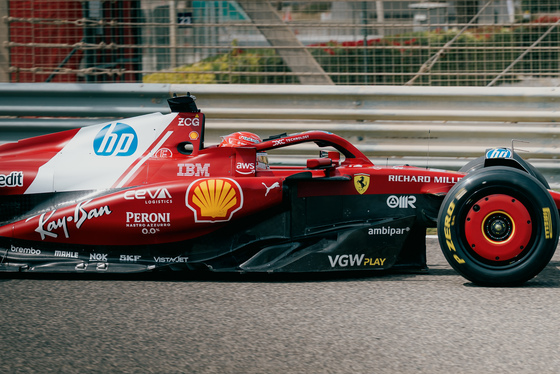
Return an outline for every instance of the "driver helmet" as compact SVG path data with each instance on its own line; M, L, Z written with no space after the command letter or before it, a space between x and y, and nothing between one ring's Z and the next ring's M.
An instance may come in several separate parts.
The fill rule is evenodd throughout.
M221 147L231 147L248 146L260 143L262 142L262 139L257 135L253 133L249 132L236 132L222 137L222 142L218 145Z
M262 142L262 139L256 134L249 132L236 132L222 137L222 142L218 145L221 147L235 147L250 146ZM256 168L261 170L269 168L268 157L266 152L258 152L256 160Z

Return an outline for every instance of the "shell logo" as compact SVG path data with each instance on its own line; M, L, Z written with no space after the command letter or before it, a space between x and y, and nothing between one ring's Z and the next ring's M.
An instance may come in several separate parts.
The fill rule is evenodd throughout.
M213 179L199 179L193 182L187 190L186 197L186 206L194 212L195 222L212 222L229 221L235 212L241 209L243 205L243 194L241 188L237 182L232 179L226 178L217 178Z
M191 131L189 134L189 138L192 140L197 140L199 137L199 133L195 131Z

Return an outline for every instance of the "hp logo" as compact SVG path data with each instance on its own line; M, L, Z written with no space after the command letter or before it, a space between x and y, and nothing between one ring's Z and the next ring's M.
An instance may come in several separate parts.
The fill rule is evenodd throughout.
M486 157L487 159L506 158L511 158L512 153L510 149L504 148L498 148L494 149L491 149L486 152Z
M93 145L95 153L100 156L131 156L136 150L138 145L138 141L136 133L133 128L128 125L121 123L114 123L106 126L97 134L94 140Z

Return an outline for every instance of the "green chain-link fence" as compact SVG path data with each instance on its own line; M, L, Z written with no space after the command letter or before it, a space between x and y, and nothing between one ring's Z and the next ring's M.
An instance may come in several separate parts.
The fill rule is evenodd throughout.
M478 86L511 84L523 86L534 85L556 86L560 83L560 3L556 0L368 1L259 1L251 0L229 1L124 1L0 0L0 11L3 15L0 30L0 82L104 82L310 84Z

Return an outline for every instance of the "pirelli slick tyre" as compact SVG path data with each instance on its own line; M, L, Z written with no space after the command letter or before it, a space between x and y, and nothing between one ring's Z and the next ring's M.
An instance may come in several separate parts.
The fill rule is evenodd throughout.
M472 172L460 181L449 191L440 208L438 219L438 232L439 242L444 255L451 266L459 273L474 283L486 286L509 286L522 284L535 276L547 265L554 253L558 242L559 226L558 211L552 198L543 185L534 177L523 171L508 167L489 167Z

